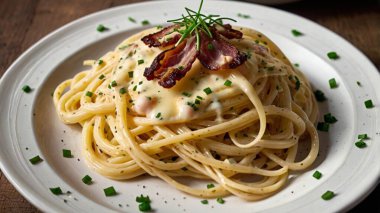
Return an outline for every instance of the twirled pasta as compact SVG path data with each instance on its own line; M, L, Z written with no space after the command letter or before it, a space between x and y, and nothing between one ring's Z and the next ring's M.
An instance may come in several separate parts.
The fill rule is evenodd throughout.
M54 102L58 116L64 123L71 124L79 123L83 127L82 132L83 153L89 166L99 173L109 178L122 180L136 177L146 173L160 178L180 190L195 196L210 198L233 194L247 200L256 200L265 198L277 192L287 182L289 171L304 170L314 162L319 150L319 140L314 124L318 115L318 109L309 83L302 73L294 69L284 55L275 44L262 34L251 29L239 28L244 34L243 39L235 39L231 41L239 50L248 54L249 58L243 65L231 70L209 71L196 62L184 79L171 89L164 89L157 85L156 80L148 81L143 77L144 69L162 49L146 47L139 39L155 30L146 30L127 39L114 50L108 53L96 61L85 61L91 68L79 73L72 78L61 83L54 92ZM197 189L179 182L176 178L182 176L192 178L213 180L218 186L208 189ZM310 152L302 159L297 159L299 143L310 143Z

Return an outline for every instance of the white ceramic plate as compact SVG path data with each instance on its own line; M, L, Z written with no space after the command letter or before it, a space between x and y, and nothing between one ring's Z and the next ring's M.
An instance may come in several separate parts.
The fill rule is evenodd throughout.
M59 82L71 77L82 69L81 64L84 59L95 59L112 49L125 38L143 29L139 22L146 19L150 21L153 26L165 23L167 19L179 17L185 7L198 8L198 1L175 1L163 2L156 1L139 4L129 5L106 10L84 17L57 30L40 41L23 54L8 70L1 80L0 89L0 133L1 137L0 150L1 169L16 188L34 205L47 212L104 212L117 211L138 212L138 204L134 201L136 196L142 194L151 196L154 212L205 212L211 210L218 212L258 212L304 212L308 211L333 212L349 209L362 200L376 186L380 172L380 121L379 117L380 93L380 78L378 72L365 56L349 43L334 33L312 22L298 16L274 9L247 3L220 1L207 1L204 6L204 12L217 14L238 19L238 25L256 28L266 34L278 44L294 63L298 63L312 83L314 87L324 91L329 100L320 105L322 113L331 112L339 121L331 126L329 133L320 133L321 152L313 167L294 178L277 194L267 199L257 202L249 202L230 196L225 199L226 203L222 205L211 199L208 205L201 204L200 199L178 192L159 179L149 177L137 178L131 181L115 181L107 179L88 169L80 154L80 127L73 125L64 125L57 119L50 94ZM368 147L363 149L355 147L356 136L361 133L367 133L371 139L367 141ZM56 196L49 191L49 187L59 186L65 191L69 190L72 194ZM119 194L113 197L104 197L103 189L109 186L114 186ZM321 195L327 190L333 191L338 195L329 201L322 200ZM36 155L40 155L45 160L37 165L31 165L28 160ZM88 186L82 183L81 178L88 173L94 180L94 184ZM335 51L342 57L335 61L329 60L325 54L330 51ZM72 149L74 157L70 159L62 157L62 148ZM335 78L340 86L335 89L329 89L328 79ZM363 102L371 98L376 106L371 109L365 109ZM96 31L97 24L103 24L111 29L102 33ZM299 37L291 36L291 29L301 30L306 35ZM319 180L313 179L312 174L317 168L324 176ZM27 84L34 89L28 95L20 89ZM251 15L250 20L237 17L237 12ZM128 21L129 16L135 18L139 23L135 24ZM361 87L357 86L357 81L362 83Z

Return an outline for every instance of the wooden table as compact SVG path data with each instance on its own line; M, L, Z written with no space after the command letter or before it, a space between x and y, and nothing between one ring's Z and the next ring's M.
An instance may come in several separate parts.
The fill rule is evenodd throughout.
M143 0L48 0L41 1L34 0L0 0L0 77L15 59L30 46L49 33L67 23L91 13L108 8L120 5L137 2L142 2ZM312 1L308 0L292 4L277 6L278 8L295 13L310 19L328 28L337 33L349 41L364 53L376 66L380 71L380 1L374 0L362 0L355 3L347 3L347 1L335 0L334 2L325 0ZM33 206L20 195L0 171L0 212L38 212L38 209ZM353 210L362 211L371 206L380 212L380 187L377 187L374 192Z

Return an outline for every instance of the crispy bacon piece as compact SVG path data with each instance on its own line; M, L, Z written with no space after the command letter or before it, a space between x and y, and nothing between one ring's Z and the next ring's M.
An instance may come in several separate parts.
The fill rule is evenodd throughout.
M244 63L247 59L247 55L241 52L222 37L229 39L238 39L242 38L242 32L232 29L231 25L215 25L209 28L212 34L212 38L203 31L199 31L200 41L199 52L196 47L196 38L194 35L186 39L176 46L160 53L153 61L150 67L147 67L144 72L144 75L148 80L159 79L158 83L165 88L170 88L174 86L178 80L182 79L191 68L194 61L197 57L202 64L202 65L211 70L231 69L235 68ZM158 40L163 38L166 34L174 32L174 30L179 28L179 25L172 25L156 33L148 35L142 38L143 42L150 47L163 47L174 44L179 40L181 36L177 34L169 40L162 43Z
M162 45L164 47L169 45L174 44L180 39L180 35L179 34L174 36L173 38L168 41L164 41L162 44L159 40L163 38L165 36L172 33L181 26L177 25L171 25L167 27L166 27L159 31L155 33L145 36L141 39L144 43L150 47L158 47Z
M200 32L200 39L201 37L200 48L198 58L202 65L211 70L230 69L236 68L247 60L247 55L242 53L235 47L223 39L218 32L219 31L212 30L212 39L206 34L204 32Z
M213 26L218 32L218 33L222 35L228 39L241 39L243 35L243 33L237 30L231 28L233 27L229 24L222 25L218 25L214 24Z
M197 56L196 43L195 37L191 37L186 40L182 42L177 46L162 52L155 58L150 67L146 68L144 72L144 76L149 80L157 78L159 79L158 83L165 88L170 88L175 85L177 80L179 80L185 76L185 75L190 69Z

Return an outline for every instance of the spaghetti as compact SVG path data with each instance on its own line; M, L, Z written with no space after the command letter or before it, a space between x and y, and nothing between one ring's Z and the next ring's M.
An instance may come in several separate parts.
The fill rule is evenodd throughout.
M310 84L302 73L292 67L288 60L275 44L262 34L251 29L239 28L243 35L243 39L234 39L229 42L248 55L248 60L237 68L211 72L196 60L185 77L170 89L163 88L157 84L157 80L147 81L143 74L145 69L162 50L155 47L149 48L140 39L156 30L146 30L127 39L114 50L97 60L84 61L90 68L61 83L54 92L54 102L58 116L66 124L82 124L83 154L88 165L97 172L109 178L121 180L129 179L145 174L160 178L177 189L192 195L207 198L220 197L232 194L247 200L259 200L274 194L286 184L290 172L304 170L315 161L319 148L319 140L314 124L318 115L318 109ZM218 186L208 189L200 189L181 183L178 177L213 180ZM299 145L309 144L309 152L299 160Z

